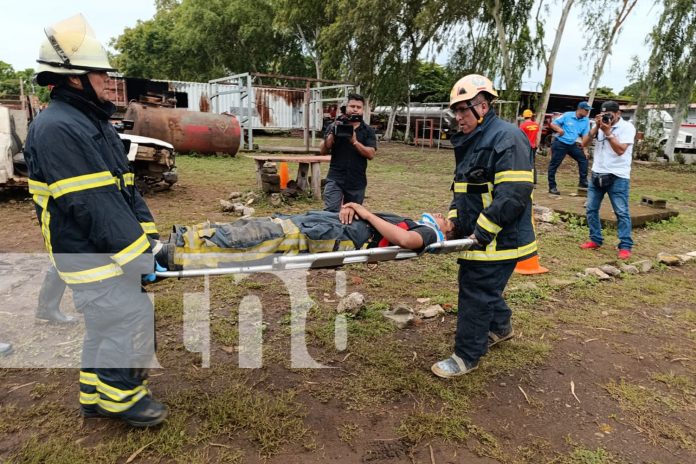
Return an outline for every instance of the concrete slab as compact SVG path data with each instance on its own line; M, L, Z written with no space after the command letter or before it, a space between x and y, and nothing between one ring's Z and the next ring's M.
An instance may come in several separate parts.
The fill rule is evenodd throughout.
M540 205L550 208L559 214L585 218L586 213L585 205L586 197L565 195L557 196L536 190L534 197L534 203ZM650 222L654 222L678 216L678 211L666 208L660 209L646 206L638 202L630 204L630 210L633 228L641 227ZM616 228L617 222L609 198L605 197L600 210L600 220L604 226L610 225Z

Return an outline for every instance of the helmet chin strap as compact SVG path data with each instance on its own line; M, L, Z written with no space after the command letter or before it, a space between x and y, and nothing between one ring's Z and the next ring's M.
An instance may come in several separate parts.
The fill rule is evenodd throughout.
M477 124L479 125L483 122L484 118L484 116L478 115L480 114L476 111L475 106L471 106L470 109L470 110L475 118L477 119Z
M89 100L93 102L98 105L101 103L90 81L87 72L86 74L82 74L78 76L82 85L85 97Z

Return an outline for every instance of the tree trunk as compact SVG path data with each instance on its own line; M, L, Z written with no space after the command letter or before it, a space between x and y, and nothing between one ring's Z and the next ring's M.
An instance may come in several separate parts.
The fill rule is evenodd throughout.
M540 104L537 109L537 122L541 128L543 125L544 119L550 96L554 69L556 58L565 26L567 18L575 0L567 0L563 7L562 13L556 33L553 45L547 61L545 79L542 90L542 98ZM542 131L540 130L537 135L537 145L538 147Z
M633 117L637 131L646 133L648 129L646 120L647 116L645 109L650 92L652 87L649 83L647 76L651 76L654 71L654 60L650 59L647 72L641 76L641 82L639 95L636 104L636 110Z
M620 28L627 17L631 12L637 1L638 0L623 0L623 6L616 18L609 37L606 42L603 48L602 53L595 66L593 72L590 85L590 92L588 100L589 105L592 105L595 97L600 78L601 78L606 60L611 51L614 40ZM629 6L629 1L631 2Z
M505 28L500 15L500 11L501 7L500 0L495 0L493 5L492 14L497 30L498 40L500 47L500 52L502 56L503 72L506 93L511 90L512 81L510 65L510 60L505 32ZM509 99L507 95L505 99Z
M676 143L679 133L681 124L687 114L689 99L687 94L686 99L683 95L678 99L673 117L673 123L664 151L664 153L670 161L674 161L674 152Z
M393 130L395 122L398 107L395 103L391 108L386 129L382 139L385 141L391 141L393 134Z
M696 86L696 56L692 55L688 64L688 71L684 77L684 81L679 86L679 94L677 98L676 106L673 118L673 125L665 149L665 154L671 161L673 158L675 145L679 132L681 124L688 114L688 106L690 102L690 98Z
M407 143L409 142L410 131L411 115L410 111L411 107L411 100L410 87L407 96L407 106L406 123L404 137L404 142Z

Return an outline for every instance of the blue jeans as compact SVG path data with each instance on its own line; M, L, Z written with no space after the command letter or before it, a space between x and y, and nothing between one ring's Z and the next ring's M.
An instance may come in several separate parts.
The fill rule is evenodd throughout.
M587 187L587 180L588 162L584 153L580 147L574 143L568 145L555 139L551 145L552 157L549 164L548 171L548 183L549 189L555 189L557 186L555 176L557 170L568 153L577 163L579 171L579 185L583 187Z
M589 183L587 202L587 219L590 235L590 240L600 245L603 243L601 224L599 216L599 212L605 193L608 195L617 219L617 232L619 240L618 249L632 250L633 242L631 237L632 227L631 218L629 210L629 200L630 180L617 177L611 185L607 187L596 187L593 182ZM593 173L593 179L597 174Z

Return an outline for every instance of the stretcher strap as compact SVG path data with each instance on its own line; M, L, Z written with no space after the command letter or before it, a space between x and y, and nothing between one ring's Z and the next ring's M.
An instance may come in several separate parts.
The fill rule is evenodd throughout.
M454 240L438 242L430 245L420 254L414 251L394 246L345 251L322 253L304 253L297 255L281 255L274 258L271 263L261 264L250 264L246 265L242 263L228 267L200 269L189 269L178 271L156 272L157 277L167 278L172 277L177 278L237 274L243 274L261 272L271 272L298 269L312 269L332 267L356 263L368 263L415 258L425 253L437 254L444 253L460 252L469 249L473 244L473 240L469 239Z

